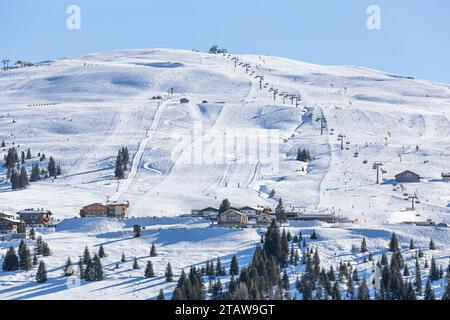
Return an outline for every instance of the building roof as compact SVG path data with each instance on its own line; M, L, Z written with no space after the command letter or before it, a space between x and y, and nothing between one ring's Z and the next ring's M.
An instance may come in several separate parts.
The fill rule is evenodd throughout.
M405 175L413 175L419 177L421 176L409 170L405 170L407 171L404 171L396 175L395 177L399 177Z
M52 213L48 210L40 209L36 209L32 208L30 209L26 209L18 212L19 215L24 214L40 214L44 213L49 214L51 215Z
M199 212L203 212L208 211L218 212L219 210L215 208L211 207L206 207L208 208L205 208L201 210L199 210Z
M22 223L22 221L18 219L12 217L0 216L0 220L5 220L13 223L18 224Z
M229 214L227 213L232 213L242 216L246 216L246 215L236 210L232 209L228 210L220 214L220 215Z
M128 206L130 205L129 201L121 201L123 202L115 201L109 201L111 202L107 202L107 206Z
M260 211L262 210L254 207L246 206L244 207L239 208L239 210L251 210Z

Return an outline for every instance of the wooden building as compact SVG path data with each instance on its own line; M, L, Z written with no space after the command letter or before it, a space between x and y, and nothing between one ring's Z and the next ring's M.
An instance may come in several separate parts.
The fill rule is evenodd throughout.
M274 219L275 218L271 215L264 213L263 213L256 216L256 223L257 227L269 227Z
M404 183L416 183L420 182L420 175L417 174L411 171L407 170L395 176L397 182Z
M330 223L336 223L336 216L333 214L300 214L294 219L291 220L304 221L316 221Z
M42 209L38 209L30 208L32 209L28 209L18 212L17 214L21 220L25 223L26 226L38 226L51 227L52 225L52 217L53 215L51 211Z
M240 207L238 211L244 214L250 218L254 218L262 212L260 209L255 208L247 206L241 208Z
M107 203L108 213L108 217L119 218L127 218L128 216L128 210L130 207L130 203L127 201L123 202L119 202L113 201L115 202L109 202Z
M446 181L450 181L450 172L446 172L441 174L442 180Z
M218 219L217 220L219 225L225 227L246 227L248 223L248 216L238 211L232 209L218 215Z
M84 208L80 210L80 215L82 218L91 217L107 217L108 215L108 208L107 206L100 203L95 203L84 207Z
M15 215L3 213L4 212L0 212L0 233L8 234L13 233L15 234L25 230L23 222L18 219Z

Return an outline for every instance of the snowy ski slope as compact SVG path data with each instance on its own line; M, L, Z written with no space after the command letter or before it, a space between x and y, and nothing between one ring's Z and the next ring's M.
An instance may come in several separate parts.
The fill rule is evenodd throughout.
M44 286L34 283L35 269L29 272L0 273L0 299L154 299L162 287L169 297L175 284L164 283L163 274L167 262L171 261L176 278L182 270L220 256L227 265L235 253L241 265L247 264L260 237L259 230L211 229L207 221L175 217L192 209L218 205L223 198L228 197L234 206L255 205L273 206L281 196L288 208L304 209L308 212L330 211L359 220L359 225L340 226L315 223L293 224L289 229L292 233L318 231L321 240L317 243L324 265L350 261L370 277L370 264L364 262L361 255L348 253L365 236L376 259L386 246L392 231L397 232L404 246L413 237L418 247L426 248L430 238L434 238L440 250L425 255L429 259L432 253L442 266L448 263L450 238L448 229L417 227L397 224L406 221L424 221L430 218L437 222L450 222L450 184L440 179L441 173L450 171L450 86L398 76L354 66L322 66L274 57L248 55L239 57L239 62L251 64L248 72L229 57L180 50L144 49L104 52L47 62L33 67L0 72L0 138L6 141L6 150L13 145L20 151L31 148L34 158L27 165L37 161L37 152L53 156L62 166L64 175L56 180L39 181L24 191L11 192L4 167L0 168L0 210L15 212L30 207L51 209L62 222L53 230L39 230L54 252L53 256L45 258L50 280ZM85 245L94 253L102 244L108 256L102 260L106 281L69 285L61 273L68 255L76 262ZM107 197L114 200L129 200L132 206L130 215L137 218L121 221L102 219L72 219L85 204L106 201ZM264 134L275 135L268 145L278 153L258 153L251 148L246 152L238 146L227 149L222 159L213 158L219 144L225 136L245 136L250 146L255 145ZM118 184L114 177L114 167L117 153L122 146L128 146L132 160L127 178ZM158 277L150 280L143 279L143 270L131 270L132 257L136 256L143 269L152 243L157 245L159 256L152 260ZM393 176L405 170L411 170L423 176L422 183L408 184L405 191L394 191ZM274 102L271 88L303 96L298 107L278 96ZM310 164L295 161L298 148L307 148L315 158ZM403 199L405 193L417 193L420 200L415 213L406 210L411 204ZM372 167L375 161L382 161L385 172L382 185L375 185L376 172ZM141 239L132 239L132 227L137 223L146 228ZM124 250L129 260L116 271L115 266ZM346 136L349 150L340 150L339 133ZM320 117L326 117L328 125L324 135L320 136ZM0 243L1 256L11 245L18 246L18 241ZM288 271L293 283L299 269ZM437 296L442 294L440 283L434 283ZM268 198L271 189L276 190L276 197ZM261 90L258 75L265 76ZM188 104L179 104L181 98L190 99ZM171 87L175 94L167 96ZM160 95L164 100L151 99Z
M409 206L400 192L394 192L390 181L397 173L408 169L416 172L426 179L422 183L408 186L408 193L417 192L422 203L418 210L426 217L447 221L450 185L440 180L440 173L449 170L450 144L449 132L450 90L448 85L416 80L353 66L321 66L273 57L239 56L240 61L251 64L248 74L228 57L178 50L149 49L106 52L59 60L28 68L0 72L0 104L2 109L0 133L9 148L14 141L20 149L31 148L33 153L42 152L53 156L62 164L64 173L61 179L36 183L26 191L10 193L3 172L0 199L4 210L15 212L26 207L43 207L51 209L60 217L71 217L77 215L79 208L93 201L104 201L108 197L132 202L132 216L172 216L187 213L192 209L217 204L226 196L237 205L271 205L281 196L288 206L304 208L311 211L326 209L371 222L387 222ZM248 131L277 132L280 138L272 147L280 149L279 159L258 158L251 150L248 155L252 161L239 161L240 150L227 150L226 158L214 163L190 163L192 150L201 152L205 159L225 130L229 132ZM133 161L129 177L118 186L113 177L115 159L118 149L128 145ZM306 165L293 160L299 147L307 147L317 159L309 165L306 176L301 169ZM285 104L279 95L275 102L269 88L302 95L301 107L295 108L288 99ZM374 185L376 172L371 168L374 161L383 161L387 183L380 186ZM320 123L314 120L324 114L328 122L327 134L320 137ZM345 135L350 143L348 151L340 151L339 133ZM171 87L175 94L163 103L150 98L158 95L165 96ZM261 91L256 75L263 75L267 84ZM277 192L276 199L267 199L271 189ZM178 104L181 97L189 98L190 104ZM191 136L193 141L179 140Z

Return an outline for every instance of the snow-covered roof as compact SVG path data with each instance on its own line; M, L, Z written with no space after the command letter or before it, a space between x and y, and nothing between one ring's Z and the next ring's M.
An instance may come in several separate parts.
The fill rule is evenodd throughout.
M28 214L42 214L47 213L45 214L50 214L52 213L48 210L40 209L36 209L32 208L30 209L26 209L18 212L19 215Z
M123 202L115 201L110 201L112 202L107 202L107 206L129 206L129 202L127 201L121 201Z

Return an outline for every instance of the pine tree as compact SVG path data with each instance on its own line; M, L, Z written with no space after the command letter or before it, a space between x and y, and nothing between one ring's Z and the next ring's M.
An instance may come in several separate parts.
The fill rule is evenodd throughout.
M161 288L157 297L158 302L159 301L163 301L165 300L165 296L163 291Z
M234 255L232 258L231 262L230 271L230 275L235 276L239 275L239 266L238 261L236 256Z
M133 229L134 231L134 238L139 238L141 237L142 227L138 225L134 225Z
M400 251L399 244L396 233L393 233L391 237L391 239L389 245L389 250L392 252Z
M85 277L86 271L84 267L83 260L81 257L78 263L78 264L80 279L85 279Z
M49 174L51 177L55 177L56 175L56 165L55 161L53 157L50 157L47 169Z
M429 249L432 250L436 250L436 246L433 239L430 240Z
M360 252L362 253L366 253L368 251L367 247L366 238L363 238L361 245L361 247Z
M38 269L36 275L36 282L41 284L47 282L47 274L46 267L44 261L40 261Z
M290 290L290 283L288 275L286 269L285 269L283 273L282 280L282 289L286 290Z
M353 300L355 291L354 290L354 286L352 277L349 277L347 284L347 291L349 294L351 299Z
M287 221L287 218L286 213L282 199L280 198L277 206L275 210L276 216L276 220L281 223L283 223Z
M415 249L415 245L413 239L410 240L410 244L409 248L410 250L414 250Z
M219 208L219 214L223 213L231 209L231 205L228 199L224 199L221 204Z
M317 240L318 238L317 234L315 230L313 230L311 235L310 238L312 240Z
M21 258L20 259L20 266L24 271L28 271L32 269L32 264L31 255L29 249L26 247L24 252Z
M432 257L431 262L430 268L430 272L429 276L431 281L436 281L440 279L439 270L436 264L434 257Z
M35 240L35 238L36 236L34 227L32 227L29 233L29 237L31 240Z
M447 280L447 284L443 295L442 300L450 300L450 277L448 277Z
M147 278L151 278L155 277L155 272L154 274L153 266L151 261L148 261L147 264L144 275L146 279Z
M51 251L49 246L47 242L43 242L42 245L42 255L45 257L51 256Z
M106 256L103 245L100 245L100 247L98 253L98 257L101 258L105 258Z
M31 150L29 149L27 149L27 153L26 158L28 160L32 159Z
M173 294L172 299L172 300L176 301L180 301L184 300L181 290L179 287L176 287Z
M403 276L408 277L410 276L410 274L408 266L405 264L403 275Z
M134 259L132 268L135 270L140 269L137 258L135 257Z
M424 300L436 300L434 291L431 286L431 282L430 279L428 279L426 285L424 297Z
M69 256L65 264L64 269L64 275L67 277L69 277L73 275L74 273L72 266L72 262L70 258Z
M34 266L38 265L38 260L36 252L33 256L32 265Z
M115 177L120 180L125 178L125 174L123 166L124 166L121 153L120 150L116 160L115 173Z
M127 262L126 261L125 253L124 252L122 253L121 262L123 263Z
M37 182L40 178L40 170L38 165L33 163L30 178L30 182Z
M103 270L100 258L99 257L97 254L95 254L93 259L93 263L92 267L94 271L94 281L101 281L104 279Z
M7 251L3 261L2 269L6 272L10 272L15 271L19 269L19 259L14 248L10 247L11 248Z
M150 257L156 257L157 255L155 244L153 242L150 253Z
M336 281L333 286L332 291L332 299L335 300L341 300L341 292L339 287L339 283L340 282Z
M36 254L38 255L42 255L43 241L42 237L41 236L37 236L39 237L36 239L35 247L34 249Z
M86 246L83 253L82 257L82 261L84 265L87 265L92 262L92 260L88 247Z
M165 273L165 276L166 282L172 282L173 280L173 274L170 262L167 265Z
M370 300L369 288L368 290L366 279L363 279L363 280L359 288L358 293L358 300Z
M216 266L215 275L219 277L222 276L226 275L225 274L220 258L218 258L216 264Z

